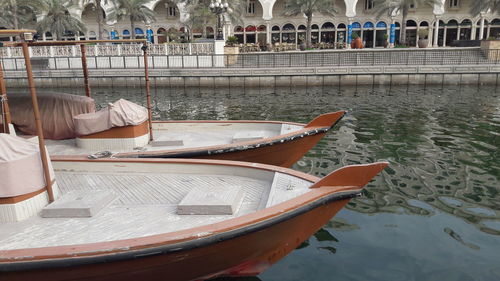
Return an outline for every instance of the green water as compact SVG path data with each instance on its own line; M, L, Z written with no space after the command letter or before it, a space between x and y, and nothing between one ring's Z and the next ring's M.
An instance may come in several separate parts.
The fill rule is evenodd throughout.
M355 199L332 220L301 246L271 268L257 277L227 280L382 280L500 280L500 89L488 87L393 87L293 88L227 89L213 88L207 89L158 87L152 90L154 99L154 118L159 119L250 119L307 122L318 114L345 109L350 113L321 142L293 167L318 176L322 176L343 165L365 163L381 160L389 161L391 166L367 186L364 197ZM121 97L141 103L145 100L140 88L94 88L94 96L100 105Z

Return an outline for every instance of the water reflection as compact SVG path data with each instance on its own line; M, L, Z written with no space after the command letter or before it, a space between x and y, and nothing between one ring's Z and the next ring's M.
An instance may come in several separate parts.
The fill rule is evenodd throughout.
M272 267L277 273L265 275L272 280L297 280L314 276L319 280L332 280L328 272L315 265L333 266L327 262L333 260L340 265L334 269L339 280L471 280L482 274L484 280L498 280L500 273L497 259L491 258L498 255L498 239L500 232L500 97L494 87L440 87L367 87L347 88L343 87L238 89L157 87L153 89L154 115L155 119L250 119L307 122L317 115L325 112L346 109L350 112L339 125L292 168L322 177L342 165L387 160L391 166L365 188L363 197L352 200L345 208L358 214L355 219L335 218L296 250L297 255L281 267ZM145 98L141 88L94 88L94 96L100 106L121 97L144 105ZM345 257L359 259L366 256L371 265L360 271L358 262ZM303 275L296 268L313 257L313 262L308 264L312 269L304 269ZM382 225L384 234L375 238L371 228ZM230 280L262 280L256 277ZM474 269L460 266L475 263ZM354 270L359 276L355 279L349 273ZM353 234L361 241L350 241ZM341 247L350 242L348 251ZM417 270L415 265L425 264ZM393 243L394 238L401 244Z
M344 165L386 160L390 162L390 167L378 178L367 186L364 197L352 200L347 208L363 213L403 213L430 217L438 211L448 213L476 226L480 231L500 236L500 193L500 100L495 88L481 87L432 88L428 87L358 87L351 88L328 87L308 88L264 88L250 89L159 87L153 89L154 119L235 119L285 120L301 122L307 122L317 115L325 112L346 109L350 112L339 125L301 160L293 168L322 177L334 169ZM142 88L99 88L94 90L94 97L100 106L121 97L143 104L145 100Z

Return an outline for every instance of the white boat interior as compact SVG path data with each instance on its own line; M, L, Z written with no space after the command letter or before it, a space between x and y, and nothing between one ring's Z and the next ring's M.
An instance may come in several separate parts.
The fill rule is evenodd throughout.
M38 95L45 139L48 150L51 155L73 155L92 154L99 151L109 151L113 153L140 151L164 151L240 143L268 138L297 131L303 129L304 125L286 122L246 121L219 122L213 121L178 121L156 122L152 123L153 140L151 142L148 127L148 110L143 106L121 99L96 112L94 100L88 97L54 92L43 92ZM31 96L24 93L17 93L8 98L12 114L12 121L18 129L18 135L24 134L26 138L36 133L36 129L32 120L32 109L30 105Z
M291 123L240 122L152 122L154 140L144 146L136 147L136 151L148 151L171 150L231 144L253 140L268 138L301 130L305 126ZM77 155L93 153L103 149L96 148L94 150L78 146L76 139L56 140L50 140L46 139L46 145L48 150L51 155ZM116 148L111 150L113 153L130 152L130 149ZM117 140L110 139L111 143ZM106 139L100 139L102 143Z
M72 192L83 194L96 194L100 192L112 193L114 199L104 206L93 217L66 217L44 218L39 214L18 222L0 223L0 251L5 250L91 243L141 237L186 229L218 222L247 214L271 206L308 192L312 182L283 173L247 167L206 164L162 163L132 161L122 162L76 162L52 161L59 195L56 203ZM208 192L214 188L222 188L227 190L238 189L242 192L243 197L232 215L177 215L178 204L193 190L204 190Z

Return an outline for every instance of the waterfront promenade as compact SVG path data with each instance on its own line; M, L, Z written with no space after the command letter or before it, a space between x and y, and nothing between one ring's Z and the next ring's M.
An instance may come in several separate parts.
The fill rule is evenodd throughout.
M467 48L383 49L298 51L245 53L236 55L215 55L210 48L190 47L180 52L174 52L153 47L149 58L150 76L155 85L214 86L249 86L274 85L278 86L301 85L408 84L497 84L500 65L497 55L486 54L478 47ZM132 46L127 48L113 45L101 53L96 49L87 59L91 79L99 79L100 85L117 84L126 81L140 83L140 79L130 79L143 77L144 73L140 48ZM54 79L65 78L70 84L83 77L79 51L70 48L58 49L32 50L35 67L34 74L41 85L51 85ZM22 84L24 79L24 61L12 52L7 56L3 56L2 65L6 73L6 78L12 80L11 85Z

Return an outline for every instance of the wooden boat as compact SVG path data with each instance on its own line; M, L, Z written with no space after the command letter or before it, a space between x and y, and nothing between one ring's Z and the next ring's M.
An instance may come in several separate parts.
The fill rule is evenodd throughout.
M367 165L346 166L321 179L285 168L254 163L190 159L101 159L95 160L71 158L49 162L44 142L37 99L32 77L28 72L37 136L36 140L0 133L0 275L3 279L12 281L25 280L49 281L72 280L199 280L219 276L241 276L258 274L286 255L316 231L341 209L351 198L360 194L362 187L386 166L384 162ZM23 51L27 53L27 44L23 44Z
M117 128L74 139L58 140L47 140L46 144L49 152L53 159L64 159L66 154L71 156L78 155L90 156L99 151L111 151L114 158L192 158L243 161L261 163L286 167L290 167L316 145L333 126L344 116L345 111L320 115L308 124L273 121L172 121L160 121L152 123L154 139L148 142L148 129L144 125ZM130 140L135 139L144 139L138 143Z
M387 163L379 163L344 167L321 179L293 170L261 164L212 160L156 159L127 159L75 160L51 161L55 172L55 194L62 196L53 203L72 201L96 201L99 194L113 194L114 200L92 217L58 217L66 214L53 214L54 218L45 218L35 215L23 221L0 223L0 274L2 280L16 281L21 280L55 281L66 280L202 280L218 276L245 276L259 274L297 247L326 223L353 197L359 195L363 186L385 167ZM243 198L232 214L220 214L221 210L211 207L209 197L230 198L236 192ZM202 199L196 203L188 200L195 213L201 210L206 213L182 215L177 213L185 200L194 194ZM36 196L46 198L46 191Z
M143 116L135 120L101 128L100 124L112 123L108 120L92 121L94 117L101 119L109 108L93 114L95 107L90 96L85 46L96 41L64 41L62 42L24 42L28 46L67 45L79 45L81 49L85 88L87 99L77 101L72 95L62 94L39 96L47 148L53 159L63 159L67 156L83 155L93 157L112 156L118 158L130 157L145 158L192 158L245 161L290 167L303 156L345 115L345 111L332 112L318 116L308 124L276 121L180 121L152 122L148 69L147 48L144 48L145 83L147 100L146 108L138 108L131 113ZM6 123L22 127L31 127L25 134L36 134L36 128L25 115L10 117L10 112L6 112ZM24 108L24 112L15 107L16 95L9 95L9 102L18 114L32 115L31 107L26 107L27 102L21 99L17 104ZM50 134L47 129L49 126L55 130L66 126L66 132ZM132 114L123 109L119 114L126 117ZM5 132L14 131L7 126ZM29 51L24 54L29 61ZM2 71L0 66L0 80L2 80ZM131 40L140 43L145 40ZM23 43L16 43L15 46L22 46ZM129 103L126 108L135 107ZM6 95L5 88L2 94ZM118 40L112 40L115 44ZM83 131L79 130L83 126Z

